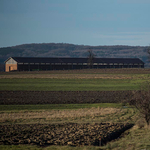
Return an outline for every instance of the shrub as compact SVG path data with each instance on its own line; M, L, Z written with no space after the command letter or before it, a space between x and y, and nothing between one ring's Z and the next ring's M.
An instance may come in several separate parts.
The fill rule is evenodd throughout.
M147 82L141 86L141 90L139 91L134 91L133 94L132 98L131 98L129 103L132 105L134 105L139 111L143 116L148 126L150 125L150 82Z

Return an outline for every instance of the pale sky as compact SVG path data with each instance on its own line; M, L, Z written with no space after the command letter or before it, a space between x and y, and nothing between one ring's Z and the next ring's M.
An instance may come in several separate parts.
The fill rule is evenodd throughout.
M93 46L106 45L120 45L143 46L150 46L150 0L0 0L0 47L15 46L15 45L35 43L68 43L82 45L89 45Z

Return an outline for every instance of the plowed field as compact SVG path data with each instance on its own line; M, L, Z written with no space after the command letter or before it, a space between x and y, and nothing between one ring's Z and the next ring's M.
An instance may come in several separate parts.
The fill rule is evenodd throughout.
M0 125L0 134L1 132L0 140L0 144L14 145L23 144L34 144L42 146L55 145L70 145L74 146L93 145L103 145L108 141L118 137L121 133L132 126L131 124L103 123L99 123L91 124L87 123L85 124L69 123L66 123L62 124L32 124L28 125L26 124L18 125L20 124L10 125Z
M132 91L0 91L0 103L1 105L6 104L4 105L15 104L19 105L22 104L72 104L91 103L116 103L124 101L122 100L130 99L130 98L132 95Z

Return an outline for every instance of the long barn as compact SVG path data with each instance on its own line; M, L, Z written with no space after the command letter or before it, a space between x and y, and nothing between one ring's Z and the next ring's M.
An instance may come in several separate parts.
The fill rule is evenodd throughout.
M90 67L95 68L144 68L144 62L138 58L94 58L92 61L92 66L89 65L89 59L87 58L65 58L57 57L59 58L37 57L9 57L5 62L5 70L6 72L15 71L30 71L49 70L61 70L80 69L85 69Z

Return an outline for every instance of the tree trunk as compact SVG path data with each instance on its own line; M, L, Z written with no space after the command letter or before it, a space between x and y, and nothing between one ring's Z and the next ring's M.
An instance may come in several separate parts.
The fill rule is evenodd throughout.
M150 124L150 118L149 114L146 114L145 117L146 122L149 127Z

